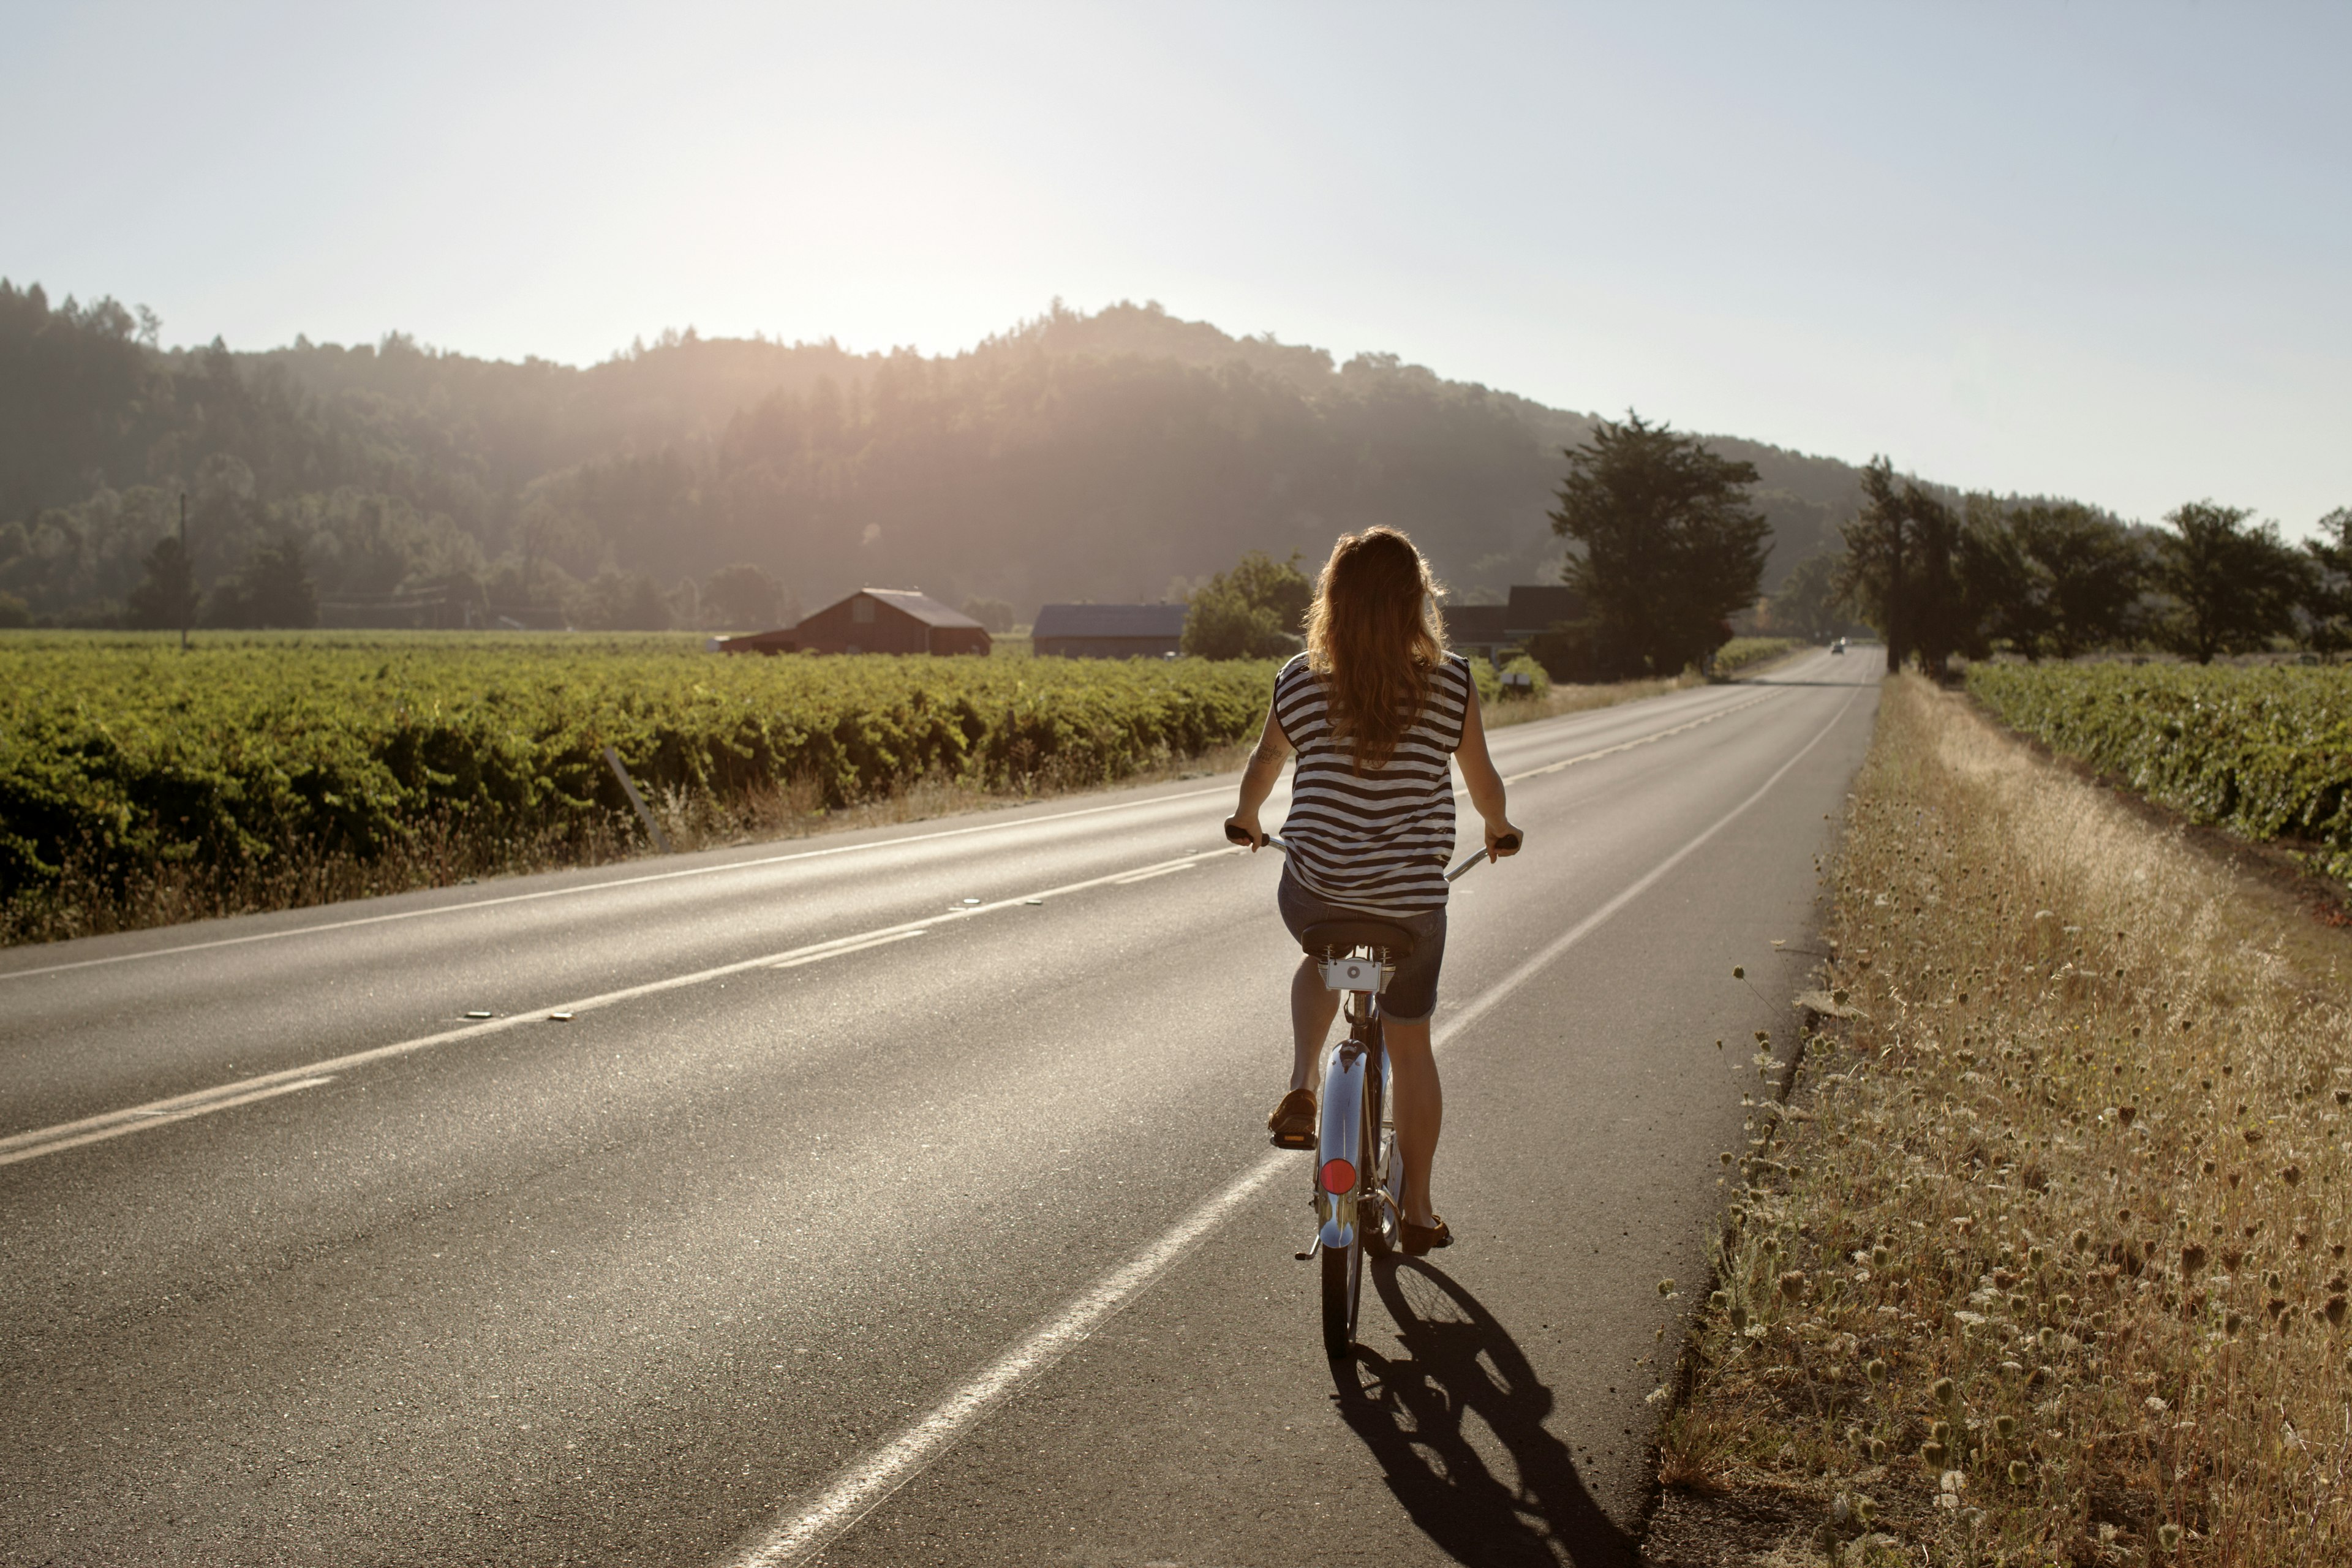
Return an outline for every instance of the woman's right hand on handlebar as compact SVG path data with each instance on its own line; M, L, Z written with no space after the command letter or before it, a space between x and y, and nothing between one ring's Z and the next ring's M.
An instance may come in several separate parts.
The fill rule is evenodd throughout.
M1497 860L1517 854L1522 847L1523 837L1521 831L1506 820L1498 822L1490 821L1486 824L1485 834L1486 851L1490 860Z
M1266 839L1255 813L1238 814L1225 820L1224 826L1225 835L1232 843L1247 847L1254 853L1265 846Z

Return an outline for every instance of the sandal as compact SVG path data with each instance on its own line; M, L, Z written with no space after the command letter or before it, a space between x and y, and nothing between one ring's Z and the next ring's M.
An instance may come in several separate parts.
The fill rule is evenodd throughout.
M1409 1256L1423 1256L1432 1250L1452 1245L1454 1239L1443 1215L1436 1215L1433 1226L1423 1226L1400 1218L1399 1222L1402 1252Z
M1318 1130L1316 1099L1311 1089L1298 1089L1288 1092L1266 1121L1274 1146L1284 1149L1310 1150L1316 1146Z

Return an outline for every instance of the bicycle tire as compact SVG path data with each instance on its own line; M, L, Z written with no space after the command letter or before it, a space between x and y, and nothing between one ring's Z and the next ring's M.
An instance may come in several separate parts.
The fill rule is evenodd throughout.
M1363 1147L1373 1152L1358 1206L1360 1231L1367 1252L1373 1258L1385 1258L1396 1249L1400 1216L1395 1200L1402 1175L1396 1165L1394 1130L1385 1125L1386 1072L1373 1080L1373 1092L1367 1096Z
M1353 1240L1347 1247L1321 1250L1321 1298L1323 1339L1328 1358L1337 1363L1348 1360L1352 1353L1360 1290L1363 1259L1362 1232L1360 1226Z

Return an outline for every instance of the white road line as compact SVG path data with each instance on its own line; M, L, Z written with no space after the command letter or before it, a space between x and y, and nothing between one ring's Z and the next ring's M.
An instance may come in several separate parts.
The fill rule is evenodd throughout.
M843 955L856 952L928 934L928 927L879 935L820 952L783 961L771 965L772 969L782 970L793 968Z
M1285 1153L1265 1156L1119 1268L1104 1277L1057 1315L1028 1334L1016 1346L958 1388L926 1415L837 1476L823 1493L772 1527L730 1563L731 1568L788 1568L824 1549L961 1438L963 1435L1024 1384L1045 1372L1150 1286L1180 1256L1286 1171L1300 1168ZM1826 724L1759 787L1692 839L1460 1010L1437 1031L1435 1045L1443 1047L1631 903L1758 803L1842 721L1860 691L1858 687Z
M1201 861L1196 858L1165 865L1120 878L1114 884L1122 887L1129 886L1160 877L1194 868Z
M1582 763L1620 753L1682 733L1752 707L1780 693L1777 689L1713 712L1681 725L1645 735L1609 747L1583 753L1505 777L1503 781L1507 786L1535 777L1556 773Z
M1243 852L1236 847L1131 868L944 914L818 942L503 1016L49 1127L0 1137L0 1165L141 1131L247 1102L250 1093L317 1074L332 1074L433 1047L509 1030L560 1011L574 1015L761 968L782 969L845 954L928 931L947 923L1020 907Z
M1114 811L1139 810L1167 802L1187 800L1227 793L1229 785L1217 786L1034 816L1025 816L858 844L793 852L715 865L647 873L569 887L476 900L457 904L358 917L284 930L215 939L139 952L0 972L0 982L247 944L284 940L384 923L471 912L501 906L568 897L646 884L761 868L786 863L871 851L1073 819ZM1566 721L1585 718L1588 714L1561 715Z
M91 1131L39 1146L0 1152L0 1165L5 1165L79 1145L115 1137L125 1131L142 1130L332 1082L334 1074L312 1077L253 1090L247 1093L176 1111L141 1111L142 1120L134 1124Z

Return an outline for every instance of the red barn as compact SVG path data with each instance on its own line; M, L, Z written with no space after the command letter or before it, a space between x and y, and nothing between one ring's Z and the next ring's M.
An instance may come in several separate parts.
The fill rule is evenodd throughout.
M766 654L796 652L990 655L992 645L989 633L978 622L916 591L866 588L804 618L793 628L727 639L719 645L721 652Z

